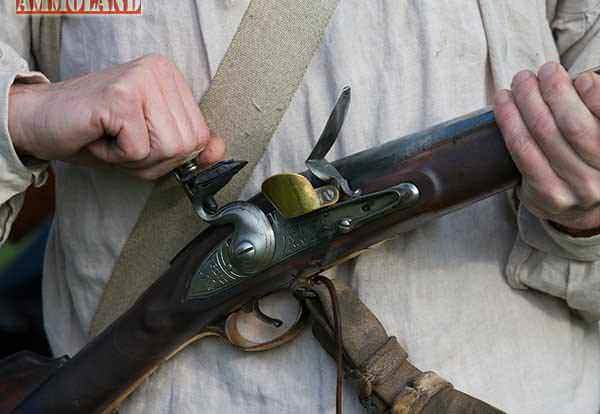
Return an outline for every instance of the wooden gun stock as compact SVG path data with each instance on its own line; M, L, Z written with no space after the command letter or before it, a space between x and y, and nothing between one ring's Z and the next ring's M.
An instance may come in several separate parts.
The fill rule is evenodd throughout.
M1 362L0 367L0 394L2 397L0 400L0 413L10 413L31 393L49 378L66 362L67 358L50 359L27 351L23 351L8 357Z
M206 335L223 335L223 324L228 315L245 305L276 290L289 287L297 278L313 275L353 255L401 232L413 229L421 223L452 211L511 187L518 181L519 175L507 152L491 111L484 111L443 124L426 131L396 140L337 161L333 164L354 189L361 189L363 198L352 200L287 221L278 216L274 208L261 193L249 201L278 223L284 222L297 227L314 226L327 214L336 215L337 209L357 206L365 218L360 226L335 233L328 239L301 239L305 245L260 272L242 277L216 293L203 298L190 296L190 288L195 274L206 258L232 234L232 226L213 226L196 238L173 262L169 270L139 298L135 305L72 358L40 381L34 391L28 389L12 397L13 404L0 402L1 413L109 413L161 363L193 340ZM403 183L412 183L419 189L419 199L409 207L388 209L377 215L368 215L378 195ZM316 188L324 183L308 173L304 173ZM0 389L7 389L5 384L11 377L0 378ZM21 404L15 404L14 399L26 395Z

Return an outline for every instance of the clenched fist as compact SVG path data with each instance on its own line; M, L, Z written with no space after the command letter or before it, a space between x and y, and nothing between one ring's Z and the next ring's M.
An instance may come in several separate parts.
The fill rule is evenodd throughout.
M499 91L495 98L495 109L497 120L504 137L506 145L523 177L519 193L520 199L531 212L542 218L558 224L560 228L574 235L585 234L591 230L600 230L600 76L593 73L582 74L573 82L564 68L557 63L550 62L541 67L537 74L527 71L518 72L512 83L512 91Z
M11 87L9 102L9 129L13 143L19 154L32 156L45 160L62 160L91 165L116 165L127 169L136 176L147 179L155 179L167 173L191 157L198 155L200 164L207 165L223 159L226 147L222 139L212 136L183 76L169 60L161 56L151 55L112 68L55 84L15 85Z

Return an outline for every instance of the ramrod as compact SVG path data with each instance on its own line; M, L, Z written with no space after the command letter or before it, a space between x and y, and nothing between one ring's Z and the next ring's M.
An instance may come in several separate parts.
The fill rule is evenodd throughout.
M209 335L220 335L244 350L265 350L292 340L306 318L301 314L292 330L265 344L254 343L242 337L236 329L236 314L253 309L263 320L276 324L276 320L259 312L258 299L280 289L293 290L324 270L402 232L413 229L420 224L509 188L517 183L519 175L506 150L492 111L485 110L442 124L423 132L401 138L330 163L324 159L340 131L351 92L345 89L320 139L307 161L308 171L302 174L281 174L270 178L264 183L262 192L246 202L239 201L219 207L212 198L244 164L236 161L225 161L201 172L193 163L183 166L176 173L201 218L212 224L173 259L170 269L137 300L136 304L71 359L47 360L29 353L22 353L6 359L0 367L0 413L91 413L110 412L163 361L194 340Z

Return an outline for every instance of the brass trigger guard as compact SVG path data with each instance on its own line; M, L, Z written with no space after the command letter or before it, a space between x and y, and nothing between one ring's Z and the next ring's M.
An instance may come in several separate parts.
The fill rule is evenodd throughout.
M239 349L246 352L257 352L270 350L281 346L297 338L309 321L309 312L304 303L299 301L300 306L295 320L291 327L286 330L283 334L263 343L253 341L243 336L239 331L237 326L240 316L248 312L243 310L239 310L229 315L224 324L224 337L233 345Z

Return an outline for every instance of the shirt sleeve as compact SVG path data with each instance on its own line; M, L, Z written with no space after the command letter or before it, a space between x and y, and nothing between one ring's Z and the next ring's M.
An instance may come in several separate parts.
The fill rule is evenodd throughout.
M518 231L517 239L511 252L506 270L508 281L512 287L520 289L534 289L564 299L571 308L577 311L588 320L600 320L600 235L592 237L573 237L558 230L545 221L536 217L511 194L511 202L517 215ZM560 0L554 3L555 11L550 21L561 61L571 73L576 74L600 64L600 0Z
M545 221L537 218L522 205L517 208L518 234L506 267L507 280L514 289L533 289L565 300L569 307L577 311L588 320L600 320L600 236L585 238L575 238L562 233L552 227Z
M8 237L12 224L23 204L24 192L31 184L42 185L46 178L46 163L38 162L33 160L23 161L18 157L12 142L8 128L8 104L10 87L16 82L31 83L48 82L47 78L40 73L30 71L27 61L8 44L0 40L0 243L4 243Z
M550 22L561 61L573 75L596 66L600 65L600 0L559 0L556 5L555 14Z

